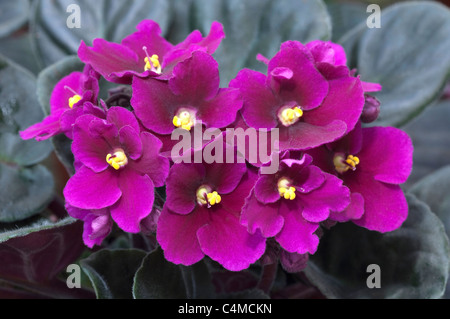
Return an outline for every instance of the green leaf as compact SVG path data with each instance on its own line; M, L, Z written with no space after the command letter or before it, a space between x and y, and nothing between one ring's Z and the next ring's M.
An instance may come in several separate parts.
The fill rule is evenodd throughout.
M34 1L31 13L31 30L34 47L43 64L47 66L56 62L67 55L76 54L81 40L84 40L87 44L91 44L94 38L103 38L110 41L119 42L126 36L134 31L138 23L145 19L152 19L159 23L164 33L168 27L171 9L169 1L163 0L140 0L126 1L104 0L93 1L89 0L79 0L75 2L71 0L57 0L53 1L40 0ZM67 21L73 12L67 11L70 4L76 4L80 7L81 28L68 28Z
M357 43L357 53L356 66L363 81L380 83L383 87L382 91L374 94L381 102L381 111L379 119L371 125L394 126L401 126L419 114L422 110L439 97L450 73L450 36L450 10L445 6L433 1L427 2L404 2L390 6L381 12L381 28L370 29L363 23L350 31L357 38L352 40L345 36L351 43Z
M111 250L103 249L91 255L87 258L80 261L83 270L87 275L91 281L98 299L132 299L132 294L133 278L142 261L146 254L144 251L135 249L119 249Z
M318 252L312 256L305 273L312 283L318 287L324 295L330 298L378 298L382 299L399 298L411 299L434 298L439 298L443 295L448 278L449 264L449 242L441 221L430 210L426 204L409 194L407 198L409 205L409 215L402 227L392 232L384 234L369 231L350 223L339 224L326 232L320 243ZM368 288L367 281L372 272L368 272L367 267L372 264L379 265L381 288Z
M0 183L2 190L0 193L0 222L7 223L26 219L43 210L51 200L53 198L54 184L52 175L44 166L40 165L33 166L29 168L16 168L0 163Z
M450 137L449 130L450 108L450 101L448 98L426 108L424 112L406 125L401 128L408 133L411 138L414 142L413 166L413 170L405 186L410 186L422 178L432 173L438 169L449 164L450 152Z
M51 144L47 142L25 141L21 139L18 132L43 119L43 113L36 98L36 80L32 74L5 58L0 56L0 185L2 189L0 196L0 222L12 222L25 219L41 211L53 196L53 177L44 166L33 166L46 158L51 151Z
M327 8L331 18L332 24L332 40L336 41L341 38L344 34L366 20L369 15L366 11L367 5L359 3L352 3L341 2L337 3L331 3L327 5Z
M85 247L81 239L83 229L82 223L78 222L72 218L66 218L55 223L52 223L44 219L38 221L31 225L17 229L3 230L0 234L0 257L2 261L0 265L0 279L6 280L10 282L18 282L34 284L47 282L55 279L66 266L78 258L81 254Z
M0 295L9 299L16 295L21 298L92 298L94 294L83 289L69 289L63 279L64 272L69 264L74 263L86 248L82 240L83 224L72 218L68 217L54 223L42 218L19 228L18 222L13 225L3 225L0 234L0 274Z
M440 218L444 225L448 235L450 236L450 165L448 165L428 175L417 182L409 188L409 192L415 195L419 199L427 203L431 210Z
M0 54L1 54L30 71L35 75L37 75L41 69L40 64L32 50L30 32L17 32L17 33L4 38L0 38Z
M18 132L27 128L43 119L43 113L36 98L36 79L31 73L5 58L0 55L0 158L0 162L4 162L13 163L25 166L31 165L39 162L46 158L51 151L51 144L48 142L22 141L18 135Z
M418 198L428 204L431 209L440 219L443 222L447 235L450 236L450 195L449 197L450 189L450 164L426 176L414 184L409 190L412 193ZM450 297L450 282L447 282L447 287L444 298L449 299Z
M206 264L202 261L190 267L176 265L167 261L164 257L163 251L159 248L148 254L143 261L141 266L136 273L134 280L133 291L133 296L137 299L205 299L214 297L214 289L211 282L211 278Z
M18 29L26 23L28 19L29 1L27 0L16 0L14 1L4 1L0 2L0 37L6 36L12 33Z
M219 21L224 25L226 37L215 54L220 69L222 84L226 85L231 79L235 77L239 70L246 67L261 71L265 71L265 65L255 59L259 52L270 59L278 51L282 42L289 40L297 40L305 43L317 39L327 40L331 38L331 23L325 6L321 0L248 0L244 1L236 0L194 0L193 14L194 28L200 29L204 34L208 32L213 21Z

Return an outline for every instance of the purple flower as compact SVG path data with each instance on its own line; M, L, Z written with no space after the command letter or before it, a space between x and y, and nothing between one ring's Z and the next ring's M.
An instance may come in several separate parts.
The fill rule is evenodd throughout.
M74 129L74 137L72 148L77 164L76 173L69 180L63 192L68 205L85 210L94 210L109 209L112 218L122 230L132 233L140 232L140 221L150 214L154 200L154 188L163 186L168 173L169 163L167 159L158 154L162 144L158 139L148 132L141 132L139 124L132 112L120 107L114 107L108 110L106 120L97 118L91 115L85 115L77 119Z
M230 82L230 87L239 88L244 101L244 105L241 111L243 118L248 126L259 129L279 129L280 145L280 150L307 150L337 140L352 129L360 117L364 104L364 93L359 79L349 75L331 79L325 78L316 67L313 56L307 47L296 41L289 41L282 44L281 49L268 63L268 76L258 72L246 69L240 71L236 78Z
M83 241L87 247L92 248L96 245L100 246L103 241L110 233L112 229L113 223L108 209L92 210L85 210L70 206L71 205L66 205L66 209L69 215L84 222Z
M137 116L145 127L153 132L169 138L173 131L178 128L190 131L197 124L204 124L206 128L224 128L235 121L237 112L242 106L242 101L238 90L233 88L219 88L220 81L218 65L212 56L204 52L196 51L191 57L180 63L173 69L173 77L167 82L150 79L135 78L132 85L133 95L131 102Z
M408 214L408 206L403 192L399 185L406 182L412 168L412 162L413 146L411 140L407 134L401 130L391 127L381 127L361 128L360 123L351 133L337 142L307 152L314 158L314 164L326 171L339 177L351 191L351 203L343 213L331 214L330 219L342 222L351 220L358 225L368 229L383 232L388 232L396 229L401 226Z
M242 212L241 223L247 227L250 233L254 233L259 230L265 238L274 238L286 252L300 254L315 253L320 239L315 235L320 222L327 220L332 212L342 211L348 206L350 194L348 189L342 185L342 181L333 175L322 172L318 167L311 165L312 158L306 154L299 160L290 158L290 153L286 152L282 157L279 170L276 174L266 175L260 175L250 196L247 200Z
M84 114L94 114L97 116L104 116L104 111L100 108L96 106L99 91L98 80L98 75L90 66L86 66L83 72L74 72L60 80L56 85L52 92L50 100L50 115L46 117L43 121L32 126L24 131L20 132L20 136L25 140L34 138L38 141L45 140L62 133L72 140L72 129L75 122L76 118Z
M239 271L247 268L261 257L265 249L265 240L259 233L251 234L239 223L241 210L245 200L253 187L257 176L252 170L248 170L245 163L240 164L214 163L210 164L202 163L179 163L172 166L166 184L167 199L158 221L157 230L157 239L164 251L166 259L176 264L191 265L199 261L206 255L232 271Z
M131 101L137 116L145 127L159 134L170 135L176 127L190 130L199 120L208 127L222 128L230 124L235 120L237 111L242 107L242 102L239 97L239 90L227 88L219 88L220 81L218 65L212 56L198 50L188 59L178 64L173 71L173 77L167 82L136 78L133 82L133 97Z
M136 27L137 31L123 39L121 44L112 43L100 38L93 40L93 47L89 47L82 41L78 51L79 58L84 62L93 66L93 68L109 81L122 84L131 84L133 76L144 77L157 77L160 79L167 79L171 77L172 69L177 63L189 58L193 51L199 50L204 51L210 54L214 53L225 36L222 25L216 21L212 23L210 32L208 36L203 37L199 31L194 31L182 42L177 45L171 44L161 36L161 30L159 26L156 22L149 20L144 20Z

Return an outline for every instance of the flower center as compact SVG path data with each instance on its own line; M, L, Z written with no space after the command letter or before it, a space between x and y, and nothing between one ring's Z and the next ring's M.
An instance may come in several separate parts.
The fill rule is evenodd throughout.
M283 197L288 200L294 200L296 197L296 193L295 195L296 190L297 189L289 185L292 183L286 178L281 178L278 182L277 187L278 185L278 191L281 197Z
M161 74L162 70L158 55L154 54L151 57L149 54L145 45L143 48L146 54L146 58L144 59L145 63L145 65L144 70L147 71L149 70L154 72L158 74Z
M112 154L108 154L106 157L106 162L116 170L118 170L123 167L127 165L128 161L127 157L122 149L118 149Z
M346 172L351 169L352 171L356 171L356 166L359 165L360 161L361 160L357 157L352 155L348 155L345 159L345 155L341 154L336 154L333 159L333 163L337 172L342 174Z
M280 109L278 116L281 123L285 126L289 126L296 123L303 116L303 112L301 108L298 106L294 106L296 107L284 107Z
M180 110L177 114L173 119L173 123L175 127L184 129L190 131L192 127L195 123L195 118L189 111L185 110Z
M69 101L69 107L72 109L76 103L78 103L82 98L77 92L68 86L64 86L65 89L68 90L74 94L73 96L69 98L68 103Z
M208 205L208 207L210 207L220 203L221 201L221 196L216 192L218 191L212 191L212 189L208 186L201 186L197 191L196 193L197 203L203 206L204 205Z

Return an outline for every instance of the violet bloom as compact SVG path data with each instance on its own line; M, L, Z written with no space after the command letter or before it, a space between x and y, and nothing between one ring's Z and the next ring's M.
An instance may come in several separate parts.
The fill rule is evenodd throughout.
M309 155L305 155L299 160L289 158L289 151L282 156L279 170L276 174L260 176L251 195L247 200L242 212L241 223L248 228L249 233L260 231L265 238L274 238L284 250L290 253L304 254L308 253L314 254L318 246L319 239L315 233L319 227L319 223L328 219L331 212L343 211L349 205L349 190L343 185L341 180L335 176L325 173L315 166L311 165L312 159Z
M307 150L337 140L352 129L360 117L364 104L364 93L359 79L349 76L328 80L317 70L312 56L308 48L296 41L289 41L282 44L281 49L268 63L268 75L246 69L240 71L236 78L231 81L230 87L239 88L244 101L244 105L241 111L243 118L248 126L258 129L279 129L280 150Z
M68 205L85 210L96 210L109 209L112 218L123 231L131 233L136 233L140 231L140 221L150 214L154 200L154 188L163 186L168 173L169 164L167 159L158 154L162 144L158 139L148 132L141 132L138 121L130 111L120 107L113 107L108 110L106 120L100 119L90 115L85 115L77 119L74 129L74 137L72 148L77 164L76 173L69 180L64 190L64 195Z
M65 134L68 138L72 139L72 129L75 122L76 118L84 114L94 114L98 116L104 116L104 111L96 106L99 91L98 80L99 76L90 66L86 66L83 72L74 72L60 80L53 89L50 101L50 115L45 118L42 122L36 124L21 132L20 135L25 140L34 138L38 141L46 140L58 134Z
M161 30L159 26L156 22L149 20L144 20L136 27L137 31L123 39L121 44L116 43L112 43L100 38L93 40L93 47L89 47L82 41L78 51L78 55L82 61L93 66L93 68L109 81L122 84L131 84L133 76L144 77L157 77L165 80L171 77L173 67L178 63L190 57L193 51L199 50L204 51L210 54L214 53L225 36L222 25L217 22L212 22L210 33L204 38L199 31L194 31L182 42L176 45L171 44L161 36Z
M251 234L240 223L241 209L247 196L253 187L257 176L255 172L248 170L245 163L239 164L214 163L210 164L200 163L180 163L172 165L166 184L167 199L158 221L157 230L157 239L163 250L167 260L176 264L182 264L187 266L197 263L206 255L219 263L228 270L239 271L247 268L261 257L265 249L265 240L259 233Z
M235 121L237 112L242 106L239 90L232 88L219 88L220 82L218 65L212 56L204 52L196 51L191 57L176 65L173 71L173 77L167 82L150 79L135 78L132 85L133 93L131 103L137 116L145 127L153 132L169 139L173 131L179 128L189 131L198 124L202 124L207 128L224 128Z
M66 209L70 216L77 219L84 221L83 241L87 247L92 248L96 245L100 246L103 241L110 233L112 229L113 223L108 209L92 210L85 210L70 206L71 205L66 205Z
M338 142L312 150L307 152L314 158L314 164L342 179L351 192L351 203L343 213L330 215L330 219L341 222L352 220L356 224L371 230L382 232L388 232L396 229L401 226L408 214L408 206L403 192L399 185L406 182L412 168L412 162L413 146L411 140L407 134L401 130L391 127L381 127L361 128L360 124L353 131Z

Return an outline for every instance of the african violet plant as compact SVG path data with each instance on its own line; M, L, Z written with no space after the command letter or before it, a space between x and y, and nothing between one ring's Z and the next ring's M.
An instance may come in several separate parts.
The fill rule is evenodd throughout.
M6 262L0 267L0 297L150 298L441 298L445 295L450 257L445 225L448 204L431 189L443 182L440 172L410 186L414 174L416 154L422 153L406 123L440 98L450 70L449 47L450 11L441 4L420 2L396 4L383 10L381 28L368 29L366 6L310 1L135 1L125 13L116 0L93 4L77 0L79 11L97 28L107 30L104 34L87 34L93 29L70 29L57 13L69 4L63 1L33 1L29 35L37 64L44 66L37 79L10 59L3 58L0 80L2 103L0 176L4 206L0 211L0 253ZM69 175L63 175L52 166L61 194L55 194L52 176L41 163L53 148L56 157L52 163L62 164ZM67 287L65 280L70 268L79 264L85 273L82 287ZM374 265L382 273L374 287L368 278ZM98 21L89 17L106 4L108 14ZM14 29L6 19L0 30ZM36 106L40 103L46 115L42 119ZM108 20L124 14L118 25Z

